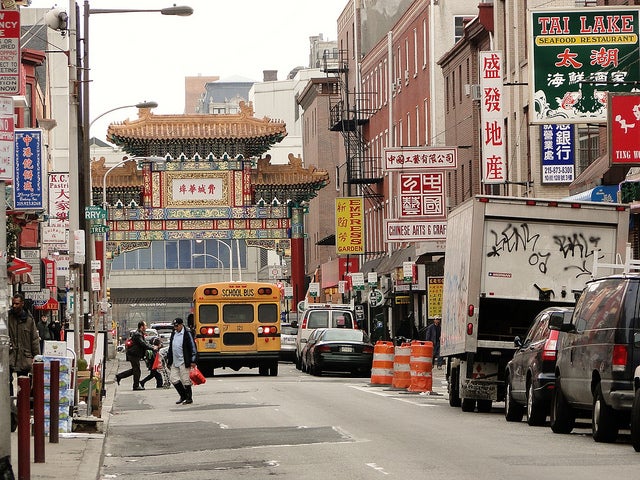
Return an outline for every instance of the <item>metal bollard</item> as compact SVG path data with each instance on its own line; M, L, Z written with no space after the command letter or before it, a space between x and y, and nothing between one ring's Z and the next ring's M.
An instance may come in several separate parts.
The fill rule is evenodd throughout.
M52 360L50 363L50 419L49 442L52 443L59 443L59 405L60 401L59 394L59 382L60 360Z
M18 379L18 390L17 394L18 412L18 480L30 480L30 391L31 387L29 377L21 376Z
M34 440L34 463L45 463L45 444L44 413L44 362L38 361L33 363L33 394L34 426L33 430Z

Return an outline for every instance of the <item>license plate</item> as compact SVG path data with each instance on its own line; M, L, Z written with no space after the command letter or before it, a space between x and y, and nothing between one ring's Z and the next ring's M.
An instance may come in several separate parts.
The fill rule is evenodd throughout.
M282 340L282 343L287 344L294 344L295 342L295 338L291 338L285 337L280 339Z
M488 400L497 401L497 385L493 384L468 383L461 386L461 396L464 398L472 398L484 400Z
M344 346L340 347L340 352L347 353L353 353L354 351L354 347L352 346Z
M205 343L205 348L208 349L215 349L217 347L217 343L215 342L207 342L209 343Z

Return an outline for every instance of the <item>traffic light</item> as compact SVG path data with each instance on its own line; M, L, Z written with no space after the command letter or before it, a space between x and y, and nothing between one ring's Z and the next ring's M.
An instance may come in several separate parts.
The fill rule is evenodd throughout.
M110 287L107 287L106 290L106 300L109 301L110 301L111 298L110 293Z

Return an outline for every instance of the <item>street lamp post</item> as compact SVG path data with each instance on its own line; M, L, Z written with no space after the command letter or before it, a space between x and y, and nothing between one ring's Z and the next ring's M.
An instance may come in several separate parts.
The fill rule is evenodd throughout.
M70 110L70 158L74 158L74 151L76 147L80 150L77 156L79 160L70 166L70 195L71 201L70 210L78 216L77 220L70 218L71 238L76 238L76 230L78 230L78 240L73 242L73 268L71 272L75 303L74 318L74 341L76 353L83 357L83 351L80 347L80 332L84 330L79 321L82 293L90 290L88 281L91 277L90 263L81 255L77 255L81 236L80 231L86 232L87 222L84 213L84 208L91 196L91 181L86 181L87 173L90 175L89 133L91 124L89 103L90 77L89 48L89 18L90 14L115 13L137 13L156 12L166 15L188 16L193 13L192 7L176 6L163 9L91 9L88 0L84 0L83 17L83 26L82 55L78 55L80 44L78 40L79 20L76 14L76 0L70 0L71 24L74 28L70 29L70 75L70 96L69 100ZM95 246L91 246L91 236L85 233L83 245L85 252L92 252L95 256ZM103 264L102 287L103 298L106 294L105 278L106 268ZM91 357L90 368L93 373L96 349L94 349ZM95 301L90 298L89 311L94 312ZM78 90L82 93L79 102L76 95ZM106 253L106 240L103 245L103 254ZM97 337L98 322L94 319ZM77 133L81 126L81 137ZM103 199L106 194L106 189L103 193ZM85 272L84 278L80 273ZM75 394L77 400L77 388Z
M201 253L196 253L191 255L193 256L191 257L210 257L218 261L220 265L224 268L224 263L216 256L211 254ZM230 265L230 273L229 271L230 277L230 281L234 281L232 279L232 270Z
M233 283L233 254L232 249L230 245L218 239L213 239L217 241L219 245L224 245L229 251L229 263L230 261L229 270L229 281ZM210 254L200 253L196 253L198 254L194 254L191 256L211 256L215 258L217 258L216 257Z
M106 112L90 122L90 97L89 93L91 80L90 75L89 48L89 17L93 14L120 13L159 13L163 15L188 16L193 13L193 8L186 6L176 6L160 9L90 9L89 0L85 0L83 8L83 38L82 63L78 80L81 86L82 98L81 104L82 136L80 161L77 169L78 178L86 178L88 172L90 178L90 154L89 149L91 125L100 117L112 111ZM92 203L91 181L84 181L82 187L78 186L77 197L79 218L86 232L86 223L84 219L83 206ZM85 239L85 249L88 253L92 250L90 235L86 234ZM86 277L90 277L90 270L86 268L88 261L85 265ZM147 106L158 106L153 102L148 102ZM73 2L69 2L71 7ZM103 294L105 293L103 285Z
M106 295L107 272L106 267L107 239L108 235L107 229L108 223L107 185L107 177L112 171L129 161L145 160L150 161L162 161L165 159L161 157L127 157L109 168L105 173L102 180L102 207L107 213L104 220L104 228L102 250L102 269L101 288L102 300L105 304L107 300ZM103 310L106 310L104 303L103 305Z

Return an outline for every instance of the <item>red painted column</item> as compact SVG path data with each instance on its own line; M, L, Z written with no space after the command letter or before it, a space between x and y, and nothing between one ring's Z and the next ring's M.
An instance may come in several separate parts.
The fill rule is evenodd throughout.
M304 299L306 292L304 291L305 283L304 232L304 212L302 207L291 207L291 281L293 288L293 301L292 310L296 309L299 302Z

